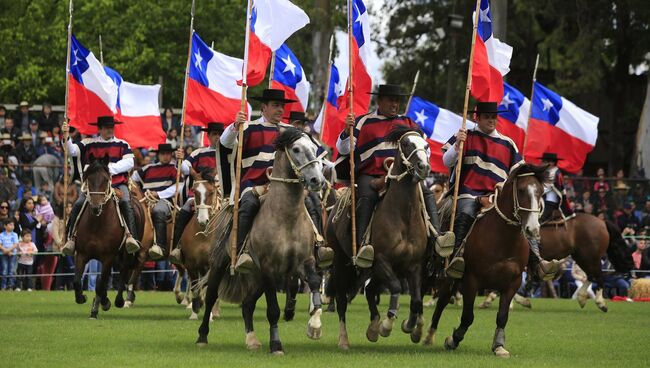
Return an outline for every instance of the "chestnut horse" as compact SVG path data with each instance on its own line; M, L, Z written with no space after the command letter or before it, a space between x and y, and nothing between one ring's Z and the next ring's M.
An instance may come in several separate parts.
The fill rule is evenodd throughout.
M478 290L487 289L500 291L500 299L497 317L497 325L492 344L492 350L497 356L508 357L509 353L505 348L505 327L507 323L510 303L521 283L521 275L528 262L529 249L527 238L539 238L540 234L539 216L542 205L543 182L546 176L546 168L525 164L512 171L505 183L496 189L493 207L483 213L478 217L466 239L464 256L466 261L465 274L459 282L449 278L441 280L438 302L433 315L431 325L424 343L428 345L432 344L442 312L449 302L457 286L460 286L463 297L463 307L460 325L444 342L445 349L452 350L457 348L474 319L474 301ZM443 219L448 220L448 213Z

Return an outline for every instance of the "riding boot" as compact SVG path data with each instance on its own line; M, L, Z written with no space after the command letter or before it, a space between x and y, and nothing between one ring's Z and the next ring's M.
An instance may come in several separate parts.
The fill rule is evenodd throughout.
M371 244L363 244L364 236L370 224L376 203L366 196L365 198L360 198L357 204L356 215L356 226L357 224L356 238L357 244L361 246L358 250L356 260L355 259L356 265L360 268L369 268L372 266L374 258L374 249Z
M539 248L539 240L535 239L528 239L528 243L530 248L529 261L529 272L534 272L541 279L545 281L552 280L559 269L560 262L556 260L548 261L544 260L541 256Z
M425 187L423 185L423 194L425 207L430 220L431 225L435 229L435 233L429 234L427 241L427 249L430 249L431 246L435 246L435 252L442 258L450 256L454 249L455 237L454 232L449 232L441 233L441 226L438 215L435 197L433 193Z
M237 252L239 255L235 267L235 271L243 274L250 273L254 266L253 258L246 252L241 252L246 238L252 227L254 219L259 209L260 204L258 198L252 193L248 193L243 196L240 202L240 206L238 212L238 227L236 237L237 235Z
M132 254L136 253L140 249L140 245L137 240L137 228L136 224L134 211L129 202L125 201L119 201L119 207L122 214L126 223L127 229L127 238L126 236L125 246L127 253Z
M545 200L544 203L544 209L541 215L539 220L540 224L542 224L550 220L555 209L557 209L559 206L557 202L554 202Z
M182 258L180 246L179 242L181 238L183 232L192 217L192 213L182 209L177 213L174 228L174 234L172 246L175 248L170 252L168 259L170 263L178 265L182 265Z
M459 213L456 218L454 231L455 235L454 252L455 256L450 262L445 271L448 277L456 279L461 279L464 273L465 263L463 256L464 250L461 246L464 242L474 222L474 217L471 216L465 213Z
M155 213L152 213L152 218L153 226L155 233L156 237L156 241L149 250L148 253L152 260L157 260L165 257L166 250L167 226L167 222L165 217Z
M323 246L324 244L321 213L321 206L320 199L316 193L309 193L305 200L305 205L311 220L314 225L316 233L316 241L314 245L314 251L318 267L322 269L328 267L333 263L334 253L331 248Z
M66 228L68 240L64 246L61 251L65 256L73 256L75 251L75 224L83 206L83 202L81 200L79 203L75 203L70 214Z

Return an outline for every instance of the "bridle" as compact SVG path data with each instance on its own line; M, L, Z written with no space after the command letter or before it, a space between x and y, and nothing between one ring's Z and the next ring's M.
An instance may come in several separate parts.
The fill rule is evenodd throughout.
M211 215L219 209L218 193L219 189L215 186L212 195L212 201L210 205L206 204L198 204L195 200L194 206L197 210L201 209L205 209L209 210ZM198 180L193 182L193 189L198 184L203 184L210 182L207 180ZM198 210L196 213L198 214ZM205 197L204 200L205 203Z
M92 208L93 204L90 201L90 195L103 195L102 201L99 205L99 211L95 216L100 216L103 210L103 206L112 198L113 198L115 194L114 190L111 185L111 180L109 177L108 181L106 191L90 191L88 187L87 179L83 181L81 186L81 190L84 194L86 198L85 201L89 203Z
M320 162L327 153L325 151L313 159L308 161L302 165L298 166L290 154L288 147L285 147L284 150L289 162L292 169L294 173L297 178L284 178L276 177L272 176L269 170L270 168L266 171L267 178L271 181L281 182L285 183L296 184L305 184L306 180L302 171L309 166Z
M513 180L512 186L513 188L513 213L514 221L502 212L498 205L498 196L502 189L503 185L499 185L495 188L494 199L493 197L494 208L497 213L508 225L520 227L522 225L521 218L519 215L519 211L521 211L540 214L543 210L543 201L541 201L540 208L536 210L531 208L522 207L520 206L517 191L517 179L520 177L532 176L536 174L533 173L524 173L516 176Z
M415 154L420 151L424 152L426 157L426 148L415 148L407 157L404 153L402 147L402 141L405 137L410 136L416 136L421 138L420 134L416 132L408 132L403 135L400 138L397 145L399 154L406 169L405 171L398 175L392 174L393 164L389 167L386 179L401 181L406 175L410 174L420 179L424 179L419 176L414 166L410 161L411 157Z

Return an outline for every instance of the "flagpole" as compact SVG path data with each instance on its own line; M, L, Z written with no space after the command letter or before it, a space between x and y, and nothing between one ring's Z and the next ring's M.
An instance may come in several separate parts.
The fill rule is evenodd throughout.
M103 67L104 63L103 56L103 52L102 37L100 33L99 38L99 42L100 58L100 62L102 65Z
M351 202L350 206L352 235L352 260L356 263L357 248L356 233L356 195L355 172L355 155L354 126L349 126L349 151L350 171L351 193ZM348 0L348 36L349 70L348 85L350 114L354 115L354 99L353 95L354 91L353 84L353 48L352 44L353 40L353 34L352 27L353 23L352 0Z
M195 10L195 0L192 0L190 28L189 36L188 51L184 81L183 98L181 116L181 128L179 146L178 148L183 152L184 138L185 116L187 93L187 88L191 56L192 43L192 39L194 31L193 27ZM173 210L172 217L171 238L173 243L176 217L180 192L179 193L179 188L181 173L182 159L177 159L177 167L175 187L175 191L173 199ZM171 246L175 246L175 243Z
M69 123L68 118L69 82L71 45L72 29L73 7L73 0L69 0L69 22L67 32L67 44L65 90L65 97L64 120L65 124ZM69 137L69 126L64 133L63 141L64 161L64 182L63 205L63 223L67 225L67 212L66 210L68 198L69 172L68 171L68 156L69 154L67 146L67 141ZM67 241L67 231L64 231L64 241Z
M409 110L411 102L415 92L418 83L420 71L419 68L414 78L414 80L411 92L409 96L408 103L407 101L406 107L405 114L407 114Z
M537 54L534 70L533 74L531 92L529 112L527 120L526 128L526 132L523 145L521 152L522 157L524 157L525 148L528 140L528 132L530 121L531 116L532 116L534 92L535 91L536 75L538 67L539 59L539 54Z
M332 61L332 54L333 48L334 34L332 34L330 38L329 49L328 61L326 75L326 79L325 90L323 100L321 122L321 127L320 131L322 136L325 128L327 115L327 107L330 85ZM327 198L323 198L321 202L322 208L322 222L323 230L326 226L327 218Z
M271 57L270 70L268 82L268 88L271 89L274 76L275 65L276 57L276 53L277 52L273 51Z
M234 276L235 267L236 263L237 247L238 217L240 189L242 157L243 141L243 123L238 126L238 135L235 174L235 184L233 214L233 225L231 231L230 244L231 248L230 251L231 261L230 274ZM247 78L249 51L250 28L252 7L252 0L247 0L247 8L245 38L244 59L242 71L242 81L241 104L240 111L246 114L247 110Z
M466 129L467 114L472 80L472 72L473 60L478 24L479 20L480 4L481 0L477 0L475 11L470 54L464 103L463 112L463 118L461 127L462 131ZM457 206L460 178L464 146L464 141L460 141L458 144L458 159L455 168L455 180L453 201L451 218L449 231L453 232L455 223L455 218Z

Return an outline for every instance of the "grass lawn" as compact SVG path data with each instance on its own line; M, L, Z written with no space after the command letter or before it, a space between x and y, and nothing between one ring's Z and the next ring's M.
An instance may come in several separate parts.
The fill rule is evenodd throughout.
M411 344L408 336L400 332L398 324L390 337L371 343L366 340L365 332L369 319L364 298L356 298L348 310L348 330L351 346L350 351L344 352L337 349L338 319L335 313L325 313L323 320L323 338L319 341L311 341L305 336L307 299L303 294L299 296L297 316L293 322L280 321L280 334L286 354L283 358L268 355L268 326L265 315L264 298L260 300L256 314L256 331L263 344L261 351L250 352L245 349L243 323L239 306L222 305L222 318L212 323L208 347L198 348L194 344L200 322L188 320L189 311L177 305L171 293L138 292L135 308L119 310L113 306L109 312L100 311L99 320L88 320L92 293L85 305L75 305L72 292L1 292L0 297L0 326L3 338L0 347L0 367L257 367L290 366L311 368L318 367L481 367L491 366L544 367L650 367L650 303L609 303L609 313L599 312L592 300L582 311L574 300L533 300L533 310L526 310L517 305L511 313L506 331L506 347L513 355L508 361L494 357L490 350L497 309L476 310L476 318L460 347L455 352L446 352L442 346L443 339L457 326L461 310L453 305L444 313L434 347ZM407 315L408 300L402 298L400 320ZM425 310L426 326L430 320L432 308ZM385 313L387 298L383 297L381 307ZM109 292L109 297L114 298L114 292Z

